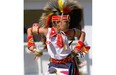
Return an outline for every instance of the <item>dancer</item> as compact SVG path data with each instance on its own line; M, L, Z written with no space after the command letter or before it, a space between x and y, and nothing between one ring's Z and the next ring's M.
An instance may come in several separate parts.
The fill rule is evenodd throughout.
M41 34L45 36L46 38L46 43L48 52L50 56L49 71L51 73L56 72L55 68L63 68L68 69L68 71L67 75L79 75L78 66L77 68L78 63L77 65L75 58L73 58L72 53L80 54L82 55L83 53L87 53L90 48L90 47L85 45L84 42L85 36L85 32L83 31L78 30L80 29L69 29L70 23L69 25L70 20L70 16L68 15L69 11L70 13L72 9L68 8L68 12L64 11L63 12L63 8L61 4L62 3L61 1L63 0L52 0L50 1L56 1L58 5L59 3L60 9L58 12L52 13L47 15L47 18L45 17L46 15L45 13L44 16L41 22L41 23L37 24L39 23L35 23L31 26L33 27L28 28L27 32L28 36L28 47L30 51L31 51L37 55L40 53L36 51L36 49L33 37L33 33L37 34ZM76 43L78 44L73 48L75 49L72 49L69 47L68 38L73 38L76 37L80 40ZM41 27L43 23L44 25L45 23L45 27ZM70 5L71 3L66 4L68 5L68 4ZM40 54L41 55L42 55L41 51ZM54 3L56 2L52 2ZM60 11L62 12L59 12Z

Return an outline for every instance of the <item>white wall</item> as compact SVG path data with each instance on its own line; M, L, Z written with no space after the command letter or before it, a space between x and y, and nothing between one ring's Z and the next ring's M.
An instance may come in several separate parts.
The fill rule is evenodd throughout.
M87 25L92 25L92 2L81 2L81 4L84 9L84 24Z
M91 46L91 50L90 48L89 55L88 53L85 57L86 62L87 60L87 73L88 71L87 75L91 75L92 67L91 69L92 65L92 26L90 25L86 25L85 27L86 37L85 42L86 40L87 44Z

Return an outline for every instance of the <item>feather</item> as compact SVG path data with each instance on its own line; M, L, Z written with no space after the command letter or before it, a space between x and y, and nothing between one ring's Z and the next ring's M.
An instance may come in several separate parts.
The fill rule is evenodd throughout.
M45 11L48 11L46 12L46 15L42 16L42 18L40 19L40 24L42 27L49 27L50 24L49 23L52 23L50 21L51 16L49 18L47 17L48 14L53 13L53 15L61 15L61 14L63 15L63 14L70 14L74 9L81 9L81 7L78 1L75 0L50 0L44 8ZM47 12L49 12L49 13L47 13ZM71 19L72 19L72 18ZM47 20L48 19L48 20Z
M78 8L76 9L80 8L81 8L81 7L78 1L72 0L50 0L50 2L46 5L44 10L51 11L55 11L63 13L70 13L73 9Z
M63 8L65 0L58 0L59 8L61 12L63 12Z

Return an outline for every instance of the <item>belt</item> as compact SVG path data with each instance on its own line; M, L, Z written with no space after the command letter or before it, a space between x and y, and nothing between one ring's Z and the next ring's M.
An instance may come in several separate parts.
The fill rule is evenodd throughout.
M68 62L72 62L72 58L71 55L67 56L66 58L59 60L53 59L55 58L50 58L50 62L52 62L56 64L66 64Z

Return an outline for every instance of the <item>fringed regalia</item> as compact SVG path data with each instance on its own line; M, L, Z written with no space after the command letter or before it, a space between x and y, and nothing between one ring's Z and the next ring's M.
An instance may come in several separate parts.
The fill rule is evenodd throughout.
M72 28L76 28L81 30L82 28L82 24L81 26L82 22L83 16L82 8L78 1L74 0L50 0L44 8L44 12L39 20L39 23L40 27L48 28L48 33L46 37L46 40L44 36L43 35L42 39L45 39L43 40L47 42L45 43L47 47L48 51L49 55L50 53L51 59L50 57L49 71L50 73L54 73L55 72L56 74L56 69L54 68L63 68L68 69L68 71L67 75L79 75L78 64L79 63L80 63L74 55L74 54L71 53L72 51L69 46L67 39L68 39L65 34L65 33L61 31L59 32L62 36L62 37L56 33L53 26L53 22L57 20L62 17L62 19L65 18L63 19L69 20L69 18L67 18L67 15L69 15L70 19L69 25L70 24L69 28L72 29ZM64 41L65 45L61 44L59 43L61 42L59 42L55 44L51 42L58 41L57 38L62 40L63 37L63 43ZM72 40L74 38L73 36ZM53 37L56 36L58 37ZM60 14L60 18L59 16ZM64 46L66 45L66 47ZM58 51L59 50L61 51Z

